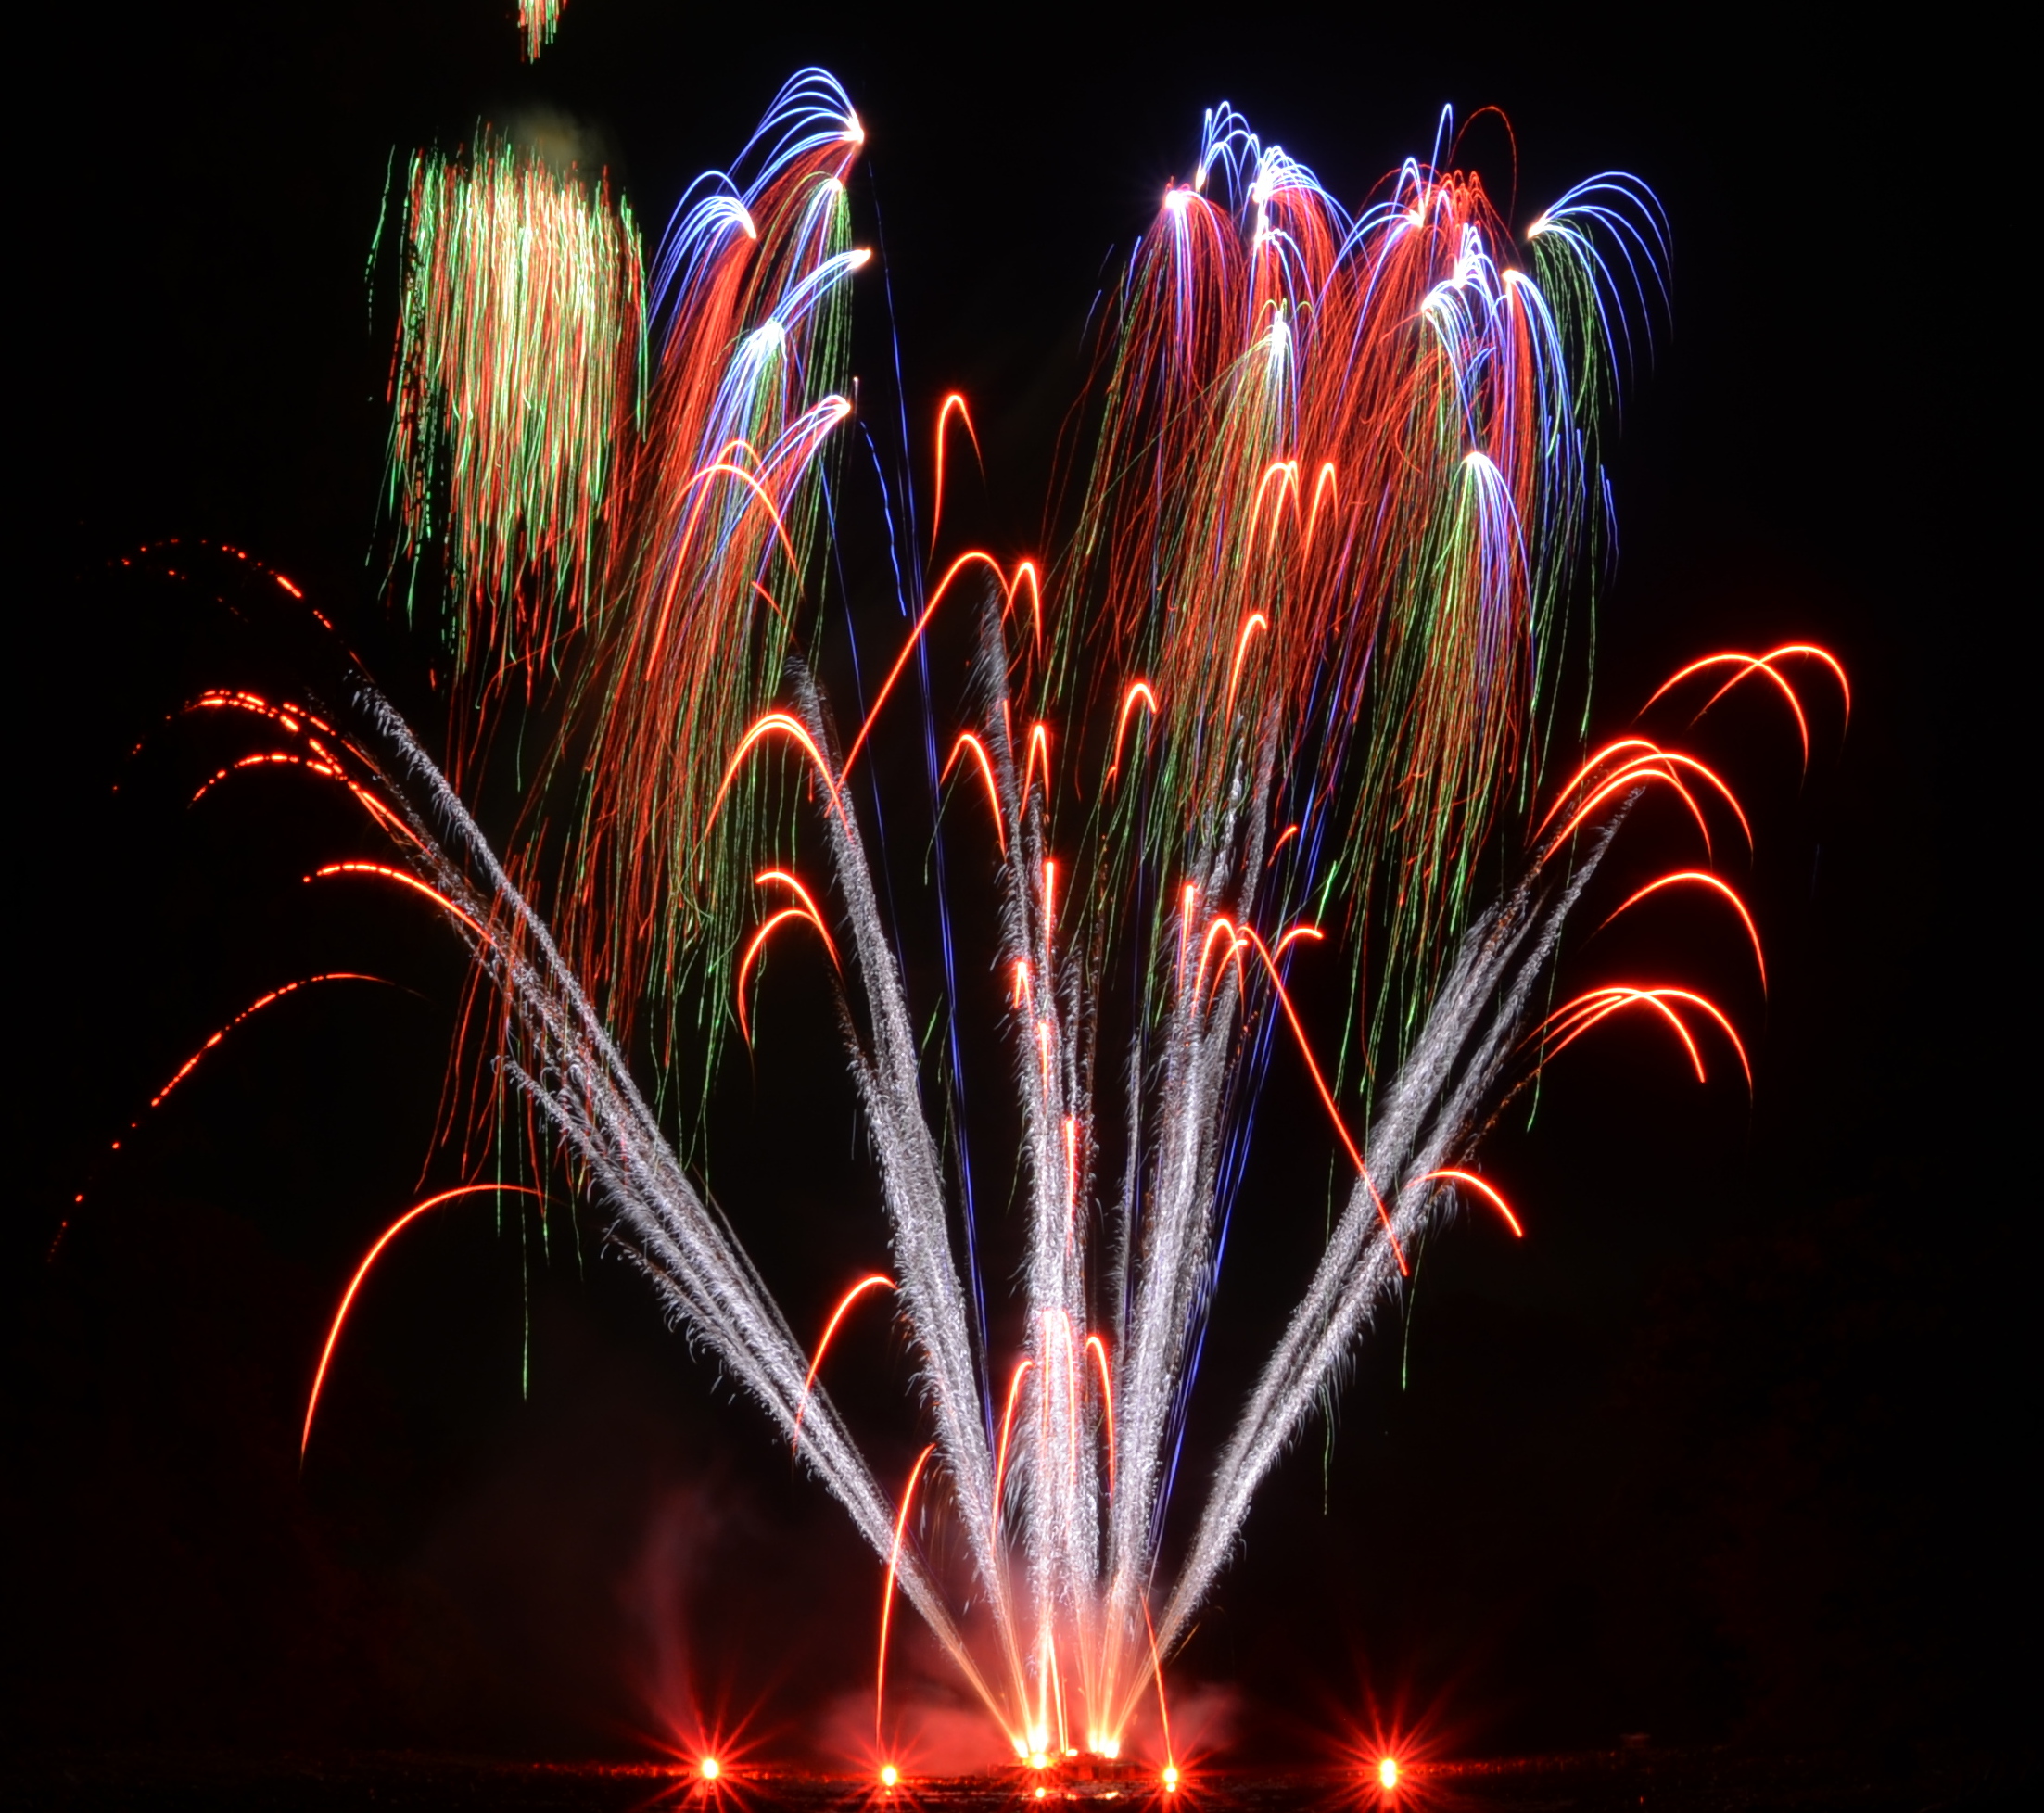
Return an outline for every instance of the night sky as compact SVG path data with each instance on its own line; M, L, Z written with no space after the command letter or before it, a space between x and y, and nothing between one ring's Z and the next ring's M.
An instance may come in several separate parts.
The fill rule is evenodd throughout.
M354 1322L302 1478L296 1425L332 1303L357 1257L425 1178L459 1181L432 1147L463 955L418 915L302 889L314 864L366 849L355 821L299 782L185 808L220 745L164 716L202 686L290 688L305 647L273 595L193 550L189 578L117 564L166 536L244 547L289 574L426 732L438 736L426 628L379 594L388 288L364 277L388 161L552 111L606 162L651 235L696 171L730 160L786 74L819 63L845 83L870 133L858 205L885 248L909 418L921 427L946 388L972 398L990 475L973 531L1010 553L1036 549L1055 433L1081 374L1081 330L1168 178L1188 172L1204 105L1232 103L1358 202L1407 153L1426 154L1442 102L1510 116L1521 223L1574 179L1629 169L1672 221L1674 311L1629 387L1614 479L1622 552L1598 634L1599 727L1619 725L1673 666L1718 647L1825 642L1849 666L1856 711L1843 749L1827 703L1807 781L1781 716L1755 699L1708 730L1752 810L1772 993L1762 1008L1722 919L1698 906L1586 947L1567 972L1590 986L1617 967L1674 970L1736 1005L1758 1072L1752 1106L1733 1082L1699 1088L1645 1024L1613 1027L1555 1067L1533 1125L1503 1131L1485 1154L1529 1225L1523 1244L1474 1221L1428 1249L1409 1321L1360 1354L1327 1455L1316 1426L1271 1483L1191 1646L1173 1672L1237 1753L1332 1754L1346 1728L1417 1719L1458 1755L1655 1742L1838 1748L1910 1762L2027 1730L2013 1641L2034 1601L2019 1456L2035 1442L2033 1318L2018 1229L2034 1204L2018 949L2033 913L2000 791L1997 677L2024 657L2001 564L2014 492L1989 423L2007 233L1985 134L2014 102L2018 58L1973 44L1962 95L1948 49L1855 24L1733 28L1716 11L1628 28L1451 10L1241 15L965 9L955 23L871 10L570 2L560 39L536 69L501 5L171 7L49 20L54 39L17 71L46 113L27 180L17 179L18 458L31 466L13 593L13 1186L6 1196L0 1501L9 1742L653 1755L690 1728L684 1706L748 1715L765 1755L839 1760L857 1731L878 1601L877 1567L819 1490L615 1262L588 1211L545 1254L465 1207L406 1236ZM709 1178L799 1331L884 1245L831 1027L796 964L782 966L764 1006L762 1055L726 1075ZM1189 1513L1210 1452L1318 1250L1332 1141L1281 1062L1237 1217L1178 1511ZM910 1363L880 1317L853 1334L834 1364L838 1396L886 1481L921 1440L907 1403ZM401 987L339 989L275 1009L214 1059L117 1160L105 1147L177 1062L264 987L320 969L370 969ZM856 363L893 357L875 275L860 279ZM1503 201L1514 184L1513 144L1493 120L1468 151ZM1656 818L1635 865L1688 857L1673 818ZM952 1691L910 1645L906 1691L933 1706ZM54 1264L45 1258L75 1191L89 1198Z

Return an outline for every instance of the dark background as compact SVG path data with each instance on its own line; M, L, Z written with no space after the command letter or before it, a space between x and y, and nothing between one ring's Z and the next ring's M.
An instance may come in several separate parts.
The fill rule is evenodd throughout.
M298 878L361 834L286 780L184 809L222 744L164 716L202 685L289 675L272 596L201 550L115 565L163 536L235 543L289 573L428 727L430 646L379 600L374 547L389 326L363 278L390 154L557 109L657 230L689 175L731 157L787 72L824 63L860 108L916 433L946 387L973 398L993 481L976 526L1014 552L1035 546L1050 449L1097 284L1196 151L1200 108L1225 96L1350 199L1430 140L1441 103L1510 115L1521 222L1574 179L1619 166L1651 184L1675 224L1674 311L1631 384L1615 471L1623 556L1601 621L1599 720L1616 724L1681 659L1809 636L1848 663L1856 712L1843 753L1826 704L1807 782L1782 719L1758 700L1708 729L1757 815L1756 900L1775 985L1762 1005L1721 919L1678 905L1571 957L1581 986L1642 962L1720 989L1752 1036L1759 1087L1696 1086L1645 1025L1611 1029L1555 1067L1533 1129L1503 1134L1487 1157L1530 1224L1523 1246L1475 1223L1428 1248L1408 1325L1380 1329L1344 1395L1329 1462L1317 1426L1270 1485L1177 1679L1233 1719L1234 1754L1331 1755L1353 1731L1396 1718L1458 1754L1607 1744L1619 1734L1873 1754L1900 1767L2022 1742L2032 1590L2020 1455L2036 1432L2020 1237L2029 1115L2018 1109L2021 817L2000 806L1998 676L2023 659L2000 554L2015 490L1997 437L2012 235L1990 131L2018 94L2017 61L1953 15L1898 36L1873 23L1357 11L1195 20L1149 9L933 17L571 2L558 45L527 70L502 6L188 7L62 16L19 70L45 120L18 212L18 377L28 392L14 648L14 1075L1 1462L10 1736L37 1743L448 1747L524 1756L647 1755L745 1716L764 1755L843 1759L864 1712L878 1578L844 1524L581 1228L458 1206L409 1231L358 1310L304 1476L295 1454L303 1392L336 1293L375 1232L453 1161L429 1149L462 968L454 944L388 904L305 893ZM803 1331L885 1247L809 977L770 983L758 1076L731 1078L712 1178ZM1194 1448L1211 1447L1320 1240L1327 1143L1282 1063L1221 1290ZM847 1338L838 1391L889 1479L913 1451L906 1357L878 1320ZM410 992L337 984L253 1021L113 1160L105 1145L204 1035L274 982L325 968L375 969ZM1493 124L1468 144L1503 198L1513 158ZM886 356L873 278L857 294L863 361ZM1632 858L1689 857L1675 823L1656 821ZM908 1660L909 1698L943 1699L942 1671Z

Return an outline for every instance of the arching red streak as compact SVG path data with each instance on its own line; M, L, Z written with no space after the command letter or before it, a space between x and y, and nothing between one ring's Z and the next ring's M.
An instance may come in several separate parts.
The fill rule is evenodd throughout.
M984 475L984 458L963 394L955 391L946 395L940 405L935 430L935 468L931 544L933 553L938 539L945 495L946 469L946 431L951 414L955 412L963 422Z
M1034 1363L1026 1357L1019 1362L1011 1379L1003 1416L997 1452L990 1531L990 1547L997 1547L1006 1469L1013 1424L1022 1381Z
M920 1475L937 1444L932 1443L923 1450L915 1462L906 1486L895 1522L884 1588L876 1680L875 1739L877 1748L881 1741L885 1671L892 1602L907 1521Z
M1683 1021L1667 1004L1669 999L1685 1002L1708 1015L1727 1037L1740 1061L1750 1094L1754 1082L1747 1054L1730 1021L1715 1004L1693 991L1669 986L1645 989L1616 984L1589 992L1554 1011L1537 1031L1535 1036L1558 1021L1565 1036L1543 1056L1543 1062L1607 1017L1628 1006L1645 1004L1655 1008L1674 1027L1689 1053L1700 1083L1707 1080L1700 1053Z
M970 563L978 562L991 568L997 585L1006 582L1000 564L984 552L974 550L960 554L946 570L925 608L914 625L898 656L877 693L873 704L844 760L844 772L848 774L908 660L958 574Z
M1763 994L1767 991L1767 977L1761 943L1756 923L1742 899L1728 884L1714 875L1705 871L1685 870L1672 873L1643 887L1614 909L1602 925L1606 925L1635 904L1664 888L1682 883L1699 884L1717 892L1732 905L1748 933L1754 953Z
M1442 1168L1425 1173L1414 1180L1415 1184L1443 1180L1469 1187L1484 1197L1496 1208L1517 1237L1523 1237L1523 1227L1501 1194L1485 1181L1470 1173L1456 1168Z
M196 791L187 805L196 805L217 785L236 772L264 766L283 765L302 767L315 774L326 778L342 779L337 770L314 759L283 752L247 754L213 774Z
M1757 671L1763 671L1788 700L1797 722L1807 766L1809 743L1807 721L1798 695L1771 664L1788 655L1806 655L1825 665L1840 685L1846 722L1849 726L1852 695L1844 666L1829 652L1816 645L1794 643L1781 646L1758 657L1740 652L1721 652L1690 663L1669 678L1646 702L1642 714L1660 698L1689 677L1714 666L1737 666L1742 670L1717 691L1695 715L1698 718L1733 688Z
M785 712L769 712L757 720L746 732L728 766L705 825L705 834L717 817L744 757L756 743L770 734L787 735L804 752L824 781L832 809L844 818L839 789L821 753L805 725Z
M416 1204L391 1224L373 1245L354 1274L341 1300L321 1355L308 1403L301 1434L301 1464L308 1447L314 1415L330 1363L351 1304L375 1261L394 1237L416 1218L440 1204L458 1198L483 1193L512 1193L540 1197L542 1192L529 1186L495 1183L462 1185L436 1194Z
M1239 635L1231 670L1227 694L1227 709L1232 711L1240 674L1247 654L1251 635L1267 631L1269 619L1262 611L1256 611L1250 614Z
M196 805L223 780L239 771L268 765L297 765L314 777L334 780L345 787L382 827L423 851L425 843L412 828L341 768L333 754L313 737L306 738L315 754L310 757L277 752L253 754L243 757L212 776L195 792L188 804ZM199 699L190 710L211 705L227 705L268 717L294 734L305 734L288 714L237 699Z
M1118 1470L1111 1382L1104 1342L1098 1334L1088 1335L1085 1345L1094 1354L1100 1380L1108 1449L1108 1497L1112 1498Z
M1763 659L1771 662L1792 654L1808 656L1821 662L1832 672L1841 688L1844 715L1848 726L1851 708L1851 693L1848 679L1843 666L1831 653L1818 645L1792 643L1782 645L1770 652Z
M1719 687L1691 718L1693 724L1745 679L1756 672L1763 673L1786 700L1798 731L1803 765L1806 774L1810 752L1810 739L1807 717L1798 696L1784 677L1774 668L1767 657L1750 657L1737 674Z
M1143 703L1149 716L1154 716L1158 707L1154 693L1145 679L1137 679L1129 686L1119 714L1111 760L1107 778L1111 782L1116 778L1129 716L1138 703Z
M277 722L288 732L298 735L302 723L325 735L335 735L332 728L310 713L296 707L280 707L256 694L244 691L202 693L186 710L219 708L238 709L267 717Z
M326 864L306 878L307 881L348 873L365 873L397 882L426 897L461 920L487 942L492 939L487 929L459 906L435 888L405 871L386 865L357 861Z
M195 1070L207 1054L221 1045L236 1027L259 1011L305 987L320 983L345 980L362 980L388 984L387 979L359 972L327 972L298 980L264 994L219 1029L170 1077L147 1103L147 1109L155 1109Z
M1032 785L1040 765L1045 797L1047 803L1051 789L1047 727L1038 721L1032 726L1027 742L1022 804L1025 812Z
M802 1420L821 1365L840 1325L856 1301L866 1292L878 1287L897 1289L894 1280L884 1274L873 1274L858 1281L838 1303L827 1324L806 1374L802 1395L793 1422L792 1450L799 1445Z
M1715 1004L1700 995L1687 990L1665 987L1655 991L1657 996L1685 1002L1708 1015L1725 1034L1739 1059L1750 1096L1753 1086L1753 1076L1747 1053L1730 1020Z
M1308 540L1312 539L1321 509L1324 491L1333 491L1337 507L1339 501L1335 463L1330 460L1324 462L1316 477L1306 532Z
M1535 841L1598 767L1623 749L1644 750L1646 754L1627 758L1616 785L1638 779L1642 772L1651 773L1650 763L1657 761L1692 770L1703 777L1724 799L1737 819L1750 849L1754 842L1750 825L1733 791L1713 770L1693 757L1663 748L1644 739L1624 738L1608 745L1587 762L1561 792L1532 834ZM1615 783L1610 777L1597 783L1599 790L1591 808L1607 795ZM1581 822L1582 813L1579 812L1569 829ZM1691 811L1697 811L1692 800Z
M735 477L748 488L770 519L774 530L792 564L799 570L799 559L773 498L755 475L732 463L720 460L698 471L683 488L684 497L712 476L721 475ZM698 500L683 530L682 540L687 541L700 514L702 501Z
M1210 923L1202 943L1194 980L1194 999L1202 1001L1206 989L1207 965L1217 939L1225 936L1231 941L1228 953L1216 967L1214 988L1218 989L1221 977L1229 962L1236 962L1238 984L1242 979L1239 952L1244 941L1230 919L1218 914Z
M983 779L1000 852L1005 856L1007 848L1004 821L996 780L988 753L981 740L971 731L961 732L939 780L946 780L962 754L970 752Z
M1026 559L1018 563L1013 578L1005 589L1002 617L1004 623L1013 605L1014 597L1025 581L1030 589L1034 644L1040 653L1042 639L1042 603L1040 581L1035 563Z
M1298 504L1299 484L1299 469L1297 461L1279 461L1272 463L1263 474L1253 501L1249 525L1249 535L1253 537L1263 500L1274 478L1289 492L1295 510ZM1282 494L1279 504L1274 507L1267 543L1274 543L1282 507Z
M1174 1747L1171 1740L1161 1661L1157 1646L1153 1624L1145 1594L1141 1599L1149 1645L1167 1766L1174 1762Z
M1559 790L1552 805L1533 830L1530 839L1537 841L1547 826L1608 759L1628 749L1641 750L1650 756L1658 756L1664 753L1657 744L1645 738L1629 736L1611 742L1586 760L1566 784Z
M746 947L737 972L735 991L737 1014L743 1037L750 1044L750 1033L745 1003L745 983L751 969L773 932L789 919L800 919L815 927L822 938L834 964L841 969L834 945L811 904L786 906L771 915L759 928Z
M1272 950L1273 957L1281 957L1289 945L1296 940L1324 941L1325 934L1317 926L1303 924L1294 927L1282 933Z
M782 868L768 868L754 876L755 886L774 883L787 887L797 898L819 931L836 961L835 948L823 924L819 907L813 896L799 878Z
M1694 795L1675 774L1657 765L1658 758L1647 758L1604 782L1557 835L1557 842L1566 842L1601 805L1619 793L1649 780L1659 780L1670 786L1679 795L1695 821L1705 843L1707 858L1714 854L1708 822Z
M1644 1005L1659 1013L1675 1031L1692 1062L1699 1084L1708 1081L1697 1045L1680 1016L1662 1000L1646 992L1619 992L1580 1014L1547 1057L1552 1058L1605 1020L1630 1006Z
M1311 1049L1310 1043L1280 978L1273 954L1254 930L1244 927L1242 938L1255 948L1265 969L1315 1087L1345 1148L1370 1194L1394 1253L1402 1276L1410 1274L1387 1207L1368 1172L1362 1154L1349 1132Z

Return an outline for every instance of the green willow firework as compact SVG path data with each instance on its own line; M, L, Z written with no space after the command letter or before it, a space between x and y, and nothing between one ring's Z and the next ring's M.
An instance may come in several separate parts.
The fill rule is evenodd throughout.
M428 152L414 157L408 176L400 334L392 374L388 494L401 557L414 563L429 539L438 537L454 617L456 663L477 677L535 660L585 616L602 564L604 503L639 402L643 337L643 280L638 232L628 207L613 201L606 181L552 168L529 152L489 138L466 162Z

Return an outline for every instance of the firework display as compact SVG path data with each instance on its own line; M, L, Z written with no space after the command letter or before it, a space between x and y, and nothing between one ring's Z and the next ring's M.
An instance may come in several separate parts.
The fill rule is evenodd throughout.
M1402 1289L1421 1231L1463 1210L1519 1234L1516 1211L1477 1168L1483 1134L1548 1058L1631 1008L1664 1023L1700 1079L1723 1053L1752 1078L1736 1025L1702 994L1648 982L1558 990L1563 936L1607 868L1625 816L1664 795L1712 842L1751 834L1716 770L1638 730L1586 746L1588 611L1609 534L1598 439L1626 355L1659 298L1668 236L1653 197L1622 174L1584 183L1516 235L1443 137L1354 214L1225 106L1209 114L1191 180L1170 186L1108 301L1070 471L1076 514L1048 559L951 545L943 527L945 470L973 428L965 399L946 398L935 422L927 544L895 564L906 629L845 719L816 673L853 387L849 312L861 267L849 189L865 134L844 92L814 70L788 83L739 161L687 195L642 280L632 218L605 188L502 146L412 165L391 448L392 520L411 573L439 553L459 705L445 765L364 679L340 729L244 692L207 695L270 740L251 757L349 790L381 847L319 871L394 884L439 911L473 953L470 1014L490 1054L482 1109L529 1131L530 1174L436 1192L391 1225L357 1268L325 1341L304 1437L356 1292L400 1228L440 1201L556 1176L599 1203L670 1318L753 1399L884 1566L875 1734L897 1586L1024 1761L1114 1756L1238 1541L1258 1488ZM778 936L819 941L883 1198L891 1258L848 1287L812 1353L689 1168L690 1097L664 1086L683 1057L754 1033L748 990ZM1227 1438L1168 1578L1162 1560L1206 1322L1265 1077L1283 1046L1302 1063L1347 1181L1324 1252ZM991 876L1017 1112L1018 1348L994 1350L970 1160L946 1111L961 1047L925 1030L969 1009L952 975L944 851ZM873 798L876 745L920 704L931 748L946 996L912 1000ZM874 1476L822 1384L825 1351L845 1318L887 1304L915 1353L920 1454L892 1490ZM1698 713L1748 682L1780 693L1809 743L1803 678L1845 678L1825 652L1801 644L1698 662L1669 682ZM521 714L547 739L502 855L470 809L476 752ZM1614 916L1674 885L1720 900L1766 976L1757 925L1733 885L1701 866L1623 888ZM962 628L975 651L960 716L941 723L926 678L929 637ZM520 12L535 56L559 7Z

